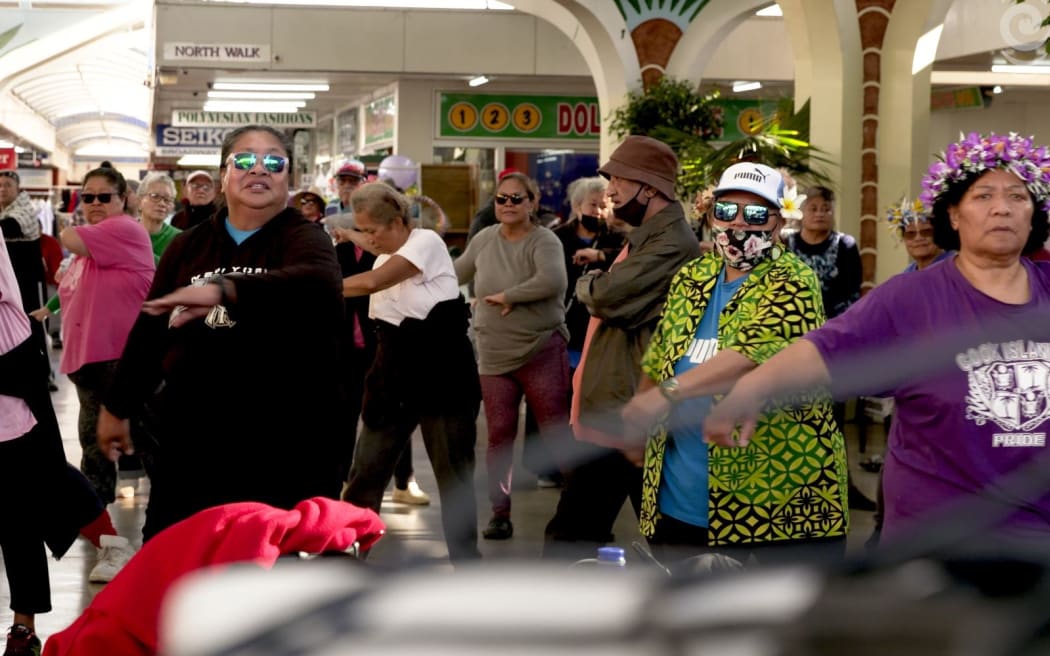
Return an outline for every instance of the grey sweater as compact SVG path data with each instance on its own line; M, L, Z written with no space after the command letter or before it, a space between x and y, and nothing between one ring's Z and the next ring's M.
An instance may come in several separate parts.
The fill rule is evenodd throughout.
M479 356L479 372L483 375L499 375L513 371L526 364L556 330L567 339L564 299L567 283L563 250L559 239L548 228L538 227L518 242L507 241L500 233L501 225L494 225L480 231L469 244L465 252L454 263L460 285L474 279L477 300L473 316ZM487 304L483 299L502 292L514 308L505 316L501 316L502 306Z

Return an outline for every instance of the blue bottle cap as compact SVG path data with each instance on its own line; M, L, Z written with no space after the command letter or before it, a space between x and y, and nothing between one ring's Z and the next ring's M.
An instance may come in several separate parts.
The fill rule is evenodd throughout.
M602 563L615 563L620 564L625 562L625 550L620 547L600 547L598 550L598 561Z

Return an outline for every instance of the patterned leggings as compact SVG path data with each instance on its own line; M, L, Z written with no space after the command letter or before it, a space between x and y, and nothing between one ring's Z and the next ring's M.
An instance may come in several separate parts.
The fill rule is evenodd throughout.
M75 384L80 405L78 420L79 441L82 448L81 470L106 505L115 501L115 493L117 472L116 465L103 455L97 445L97 427L102 399L113 379L118 361L112 360L86 364L76 371L69 374L70 380Z
M524 365L518 369L501 375L480 375L482 393L488 428L488 446L486 456L488 472L488 492L494 517L509 518L511 513L511 492L513 462L513 444L518 431L520 405L523 395L534 414L543 437L551 445L555 462L560 460L555 438L559 430L567 427L569 379L566 340L558 333L554 333L546 344Z

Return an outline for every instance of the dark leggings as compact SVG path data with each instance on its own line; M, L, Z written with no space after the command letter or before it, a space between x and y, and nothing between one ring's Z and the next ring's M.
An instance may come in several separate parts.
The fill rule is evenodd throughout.
M112 360L85 364L76 371L69 374L70 380L75 384L80 405L78 420L78 435L82 449L81 470L95 488L96 492L106 505L115 501L117 467L97 447L97 426L103 396L108 389L116 370L118 360Z
M44 539L43 522L47 520L39 509L27 509L0 523L0 541L11 597L11 609L15 612L29 615L51 611L49 575ZM42 424L38 424L30 432L14 440L0 442L0 492L7 501L22 498L30 491L38 488L39 465L48 460L48 454L44 453L45 437Z

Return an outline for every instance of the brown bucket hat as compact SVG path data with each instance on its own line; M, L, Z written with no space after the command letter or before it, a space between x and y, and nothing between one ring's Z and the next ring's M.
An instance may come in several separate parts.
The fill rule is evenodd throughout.
M606 178L615 176L648 184L659 191L670 200L676 200L675 186L679 165L678 159L669 146L658 140L646 136L631 135L626 138L621 145L614 150L609 159L599 170L599 174Z

